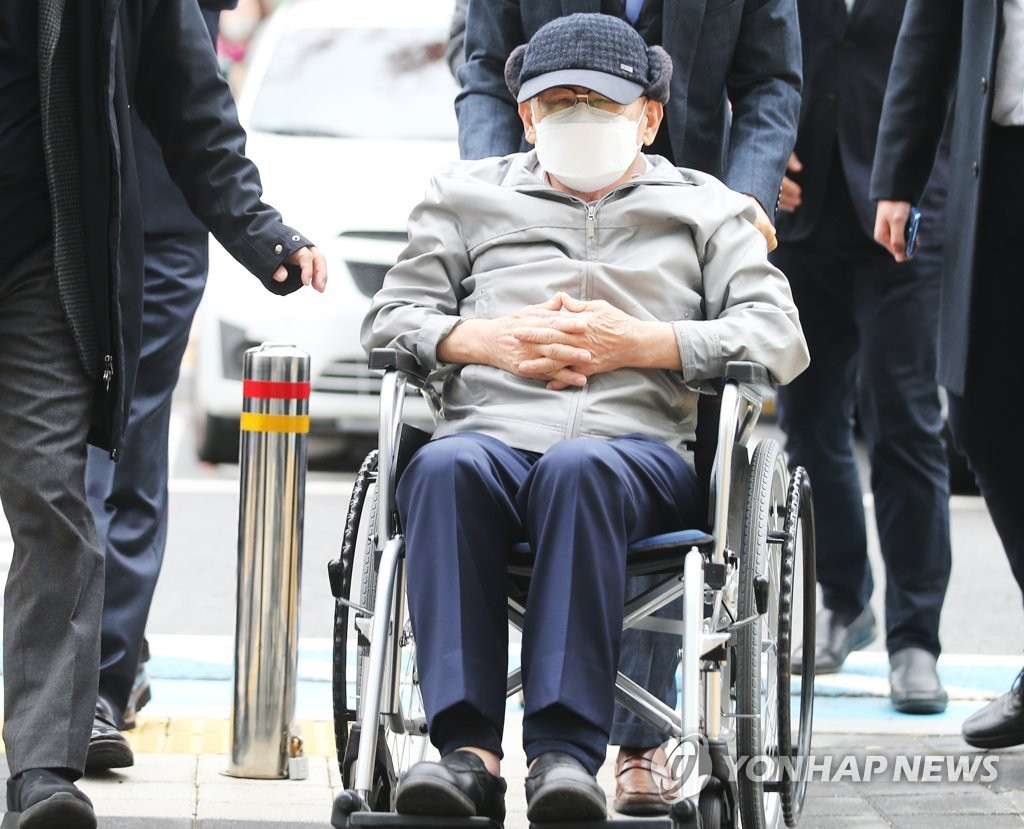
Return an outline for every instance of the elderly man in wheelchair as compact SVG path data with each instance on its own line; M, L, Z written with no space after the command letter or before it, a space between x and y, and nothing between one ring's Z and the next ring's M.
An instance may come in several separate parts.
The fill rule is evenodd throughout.
M504 820L506 784L500 769L507 683L509 571L520 560L529 576L522 621L521 673L527 814L531 823L605 820L608 808L595 776L607 754L623 625L638 614L626 601L625 578L638 542L653 537L673 540L670 569L687 574L633 603L661 608L691 580L691 643L682 692L698 696L700 671L732 661L735 635L749 634L779 602L780 569L769 586L766 568L726 547L727 520L718 518L688 456L703 383L726 375L733 361L762 381L727 385L741 419L724 429L726 443L743 451L766 384L792 380L809 360L787 280L770 264L748 200L708 176L641 153L659 128L672 70L669 57L616 17L579 13L551 22L510 56L505 74L534 152L451 165L435 176L409 223L409 245L373 300L361 334L376 363L426 387L437 386L438 417L432 438L414 453L381 509L395 511L405 564L405 584L422 706L439 761L420 761L404 771L388 803L401 816L435 816L448 827L463 819ZM731 474L751 468L757 478L739 498L754 499L750 551L788 537L771 532L786 511L787 473L776 444L749 463L718 465L715 498L720 498ZM686 737L712 714L693 699L671 730ZM744 826L766 825L761 788L743 813ZM382 434L381 462L392 460L392 437ZM728 675L719 697L741 696ZM344 811L365 809L369 786ZM700 527L679 545L672 534ZM749 688L757 710L759 672ZM763 657L756 643L745 662ZM384 497L391 481L376 484Z

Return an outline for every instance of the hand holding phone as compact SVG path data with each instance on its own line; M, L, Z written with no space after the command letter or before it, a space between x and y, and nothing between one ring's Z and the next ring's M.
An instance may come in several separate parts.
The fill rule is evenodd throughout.
M920 209L912 205L910 211L904 230L905 248L905 254L908 259L914 256L917 248L918 236L921 214Z

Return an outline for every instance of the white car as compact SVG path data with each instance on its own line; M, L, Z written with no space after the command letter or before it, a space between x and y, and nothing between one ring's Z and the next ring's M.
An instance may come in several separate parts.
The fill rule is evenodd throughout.
M195 358L193 400L198 456L208 462L236 462L242 394L242 360L246 349L267 342L288 342L310 353L312 392L310 400L311 437L341 438L358 449L376 438L379 379L368 371L358 332L371 297L407 242L407 216L423 195L432 171L458 157L454 98L458 88L444 59L453 0L393 0L359 4L346 0L298 0L282 5L262 26L250 50L237 99L241 123L248 133L247 154L260 168L265 200L283 214L285 221L314 241L327 258L330 282L324 295L305 288L283 298L271 294L212 240L209 279L194 327Z

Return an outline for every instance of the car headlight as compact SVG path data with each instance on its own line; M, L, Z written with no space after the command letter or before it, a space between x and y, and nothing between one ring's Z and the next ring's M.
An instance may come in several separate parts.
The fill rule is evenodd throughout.
M219 325L222 366L222 373L224 378L232 380L242 380L244 355L249 348L259 346L260 343L248 340L244 329L222 320Z

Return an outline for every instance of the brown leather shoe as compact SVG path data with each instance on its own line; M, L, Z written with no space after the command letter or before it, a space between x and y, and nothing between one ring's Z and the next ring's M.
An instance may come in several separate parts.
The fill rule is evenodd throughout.
M614 809L621 814L633 816L658 815L668 813L669 805L662 792L671 791L672 783L664 751L660 747L642 748L621 747L617 756L615 769L616 783Z

